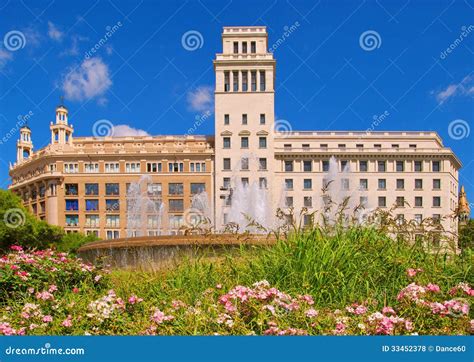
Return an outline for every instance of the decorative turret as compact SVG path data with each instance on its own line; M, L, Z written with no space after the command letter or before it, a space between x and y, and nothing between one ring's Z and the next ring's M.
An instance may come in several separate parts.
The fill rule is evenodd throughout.
M17 163L21 163L23 160L28 159L31 155L33 151L33 146L31 138L31 129L26 125L20 129L20 138L17 142Z
M466 195L465 190L463 185L461 189L459 196L458 207L458 212L459 222L460 226L465 225L469 221L470 215L470 208Z
M61 103L57 106L56 111L56 119L55 123L51 122L50 126L51 134L51 144L72 144L73 126L68 124L68 110L63 104L63 97L61 97Z

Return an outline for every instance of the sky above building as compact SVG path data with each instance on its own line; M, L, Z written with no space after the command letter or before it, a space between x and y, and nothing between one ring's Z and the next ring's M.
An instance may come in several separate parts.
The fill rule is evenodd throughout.
M437 131L446 146L452 148L463 164L460 177L472 202L474 198L474 135L470 128L474 117L474 2L470 1L254 1L117 1L0 1L0 188L9 186L8 164L15 161L18 130L27 118L36 150L45 146L50 142L49 123L54 120L54 112L62 95L70 113L69 118L75 129L74 136L109 135L108 125L113 124L114 135L214 134L213 101L214 77L212 59L222 50L221 35L223 26L265 25L269 34L269 47L277 61L275 113L277 120L285 120L293 130L312 130Z

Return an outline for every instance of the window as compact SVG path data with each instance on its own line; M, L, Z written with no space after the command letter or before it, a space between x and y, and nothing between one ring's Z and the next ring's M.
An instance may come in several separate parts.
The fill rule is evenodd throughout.
M225 114L224 117L224 125L229 125L230 123L230 119L229 114Z
M422 207L423 205L423 198L419 196L418 196L416 197L415 198L415 207Z
M284 149L287 150L291 150L292 146L292 144L284 144Z
M266 122L266 118L265 114L260 114L260 125L264 125Z
M288 190L293 190L293 179L285 179L285 189Z
M441 215L439 214L433 214L432 216L433 222L439 224L441 220Z
M239 90L239 73L238 71L234 71L233 74L233 91L236 92Z
M411 144L410 143L409 148L417 148L417 145L415 144Z
M267 159L265 158L259 158L259 170L267 170Z
M266 149L267 147L267 138L265 137L259 137L259 148L262 149Z
M435 172L440 172L440 161L433 161L432 164L432 171Z
M386 179L378 179L378 189L381 190L385 190L386 188Z
M328 172L329 170L329 161L322 161L322 168L323 172Z
M67 173L78 173L78 164L74 163L65 163L64 166L64 172Z
M364 191L368 189L368 179L360 179L359 185L359 189Z
M396 189L399 190L403 190L405 185L404 179L397 179L396 182Z
M341 163L341 171L343 171L347 169L348 165L348 161L346 160L342 160Z
M98 211L99 209L99 201L96 199L86 199L85 201L86 211Z
M349 179L344 178L342 179L341 180L341 190L345 190L345 191L349 190L350 186L350 184Z
M415 189L417 190L421 190L423 187L423 180L421 179L415 179Z
M224 71L224 90L225 92L229 92L230 90L230 74L227 70L225 73Z
M242 186L247 187L248 187L249 183L249 178L247 177L242 177L241 180Z
M242 125L247 125L248 121L248 119L247 114L242 114Z
M106 215L106 227L116 228L120 227L120 216L118 215Z
M224 158L223 161L223 169L226 170L231 170L231 159L229 158Z
M264 177L260 177L259 180L259 187L263 189L263 188L267 188L267 179Z
M368 204L368 197L366 196L360 196L359 200L359 204L364 207L366 207Z
M237 54L239 52L239 48L238 43L239 42L235 41L233 43L233 50L234 54Z
M378 206L381 207L386 207L386 197L378 197Z
M415 214L414 216L414 220L417 225L421 225L423 218L422 214Z
M265 71L260 71L260 91L265 91L266 89L265 75Z
M251 71L251 91L253 92L257 91L257 76L256 71Z
M231 179L229 177L225 177L224 179L223 177L223 187L226 189L230 188L231 183Z
M405 200L403 196L399 196L397 197L396 198L396 206L399 207L405 207Z
M120 208L120 204L118 199L106 199L106 211L114 212L118 212Z
M106 239L118 239L120 236L120 232L117 230L107 230L106 233Z
M65 184L65 194L68 196L77 196L78 194L78 184Z
M304 179L303 184L303 188L306 190L311 190L312 188L312 179Z
M304 207L312 207L312 197L310 196L305 196L303 202L304 200Z
M288 195L285 199L285 203L286 207L292 207L293 205L293 197L289 196Z
M173 173L174 172L183 172L184 170L184 164L181 162L175 162L173 163L169 163L169 172Z
M395 220L397 225L399 226L404 224L405 219L403 214L397 214Z
M368 170L368 161L359 161L359 166L360 172L367 172Z
M285 172L292 172L293 170L293 161L284 161L284 168Z
M223 137L223 148L226 149L230 149L231 147L231 141L230 137Z
M158 218L152 215L148 215L147 220L147 228L150 229L158 229L159 227L159 222Z
M305 150L309 149L310 148L310 144L302 144L302 148Z
M242 159L241 157L241 170L248 170L249 168L249 161L247 157L243 157Z
M169 183L169 194L172 195L182 195L183 193L183 183Z
M79 205L78 200L72 200L66 199L65 202L66 210L69 211L78 211L79 207Z
M79 216L77 215L66 215L66 226L78 226L79 224Z
M162 172L162 164L160 163L154 162L152 163L147 163L147 172L152 173Z
M306 172L311 172L312 170L312 161L303 161L303 171Z
M108 173L118 173L119 171L119 163L105 163L105 172Z
M97 183L86 183L85 186L85 195L90 196L97 196L99 193L99 187Z
M249 138L247 137L241 137L241 148L246 149L249 147Z
M110 196L111 195L119 195L119 184L117 183L106 183L106 195Z
M328 144L320 144L320 148L327 149L328 148Z
M247 52L247 42L242 42L242 53L246 54Z
M251 41L251 53L256 53L256 43L255 41Z
M128 173L136 173L140 172L140 163L138 162L135 162L131 163L126 163L125 172Z
M84 165L84 169L85 173L98 173L99 171L99 164L97 163L85 163Z
M374 144L374 148L381 149L382 147L382 145L380 144Z
M205 162L199 163L200 162L196 163L192 162L190 164L190 172L206 172L206 164Z
M248 72L246 71L242 71L242 91L246 92L247 90L248 92Z
M441 189L441 180L439 179L433 179L433 188L434 190L438 190Z
M191 194L193 195L201 193L206 191L205 183L191 183Z
M172 229L179 229L183 224L184 218L183 220L183 215L170 215L169 218L169 227Z
M417 172L422 172L422 161L415 161L414 164L414 171Z
M162 194L162 184L160 183L149 183L147 186L147 192L148 196L161 196Z
M392 148L399 148L399 144L392 144L392 146L391 144Z
M99 227L100 219L99 215L86 215L85 223L85 227L90 227L94 228L95 227Z
M378 164L378 172L385 172L386 170L386 162L384 161L378 161L377 166Z
M433 207L441 207L441 198L439 196L435 196L434 198L433 196Z
M399 172L403 172L404 170L404 161L396 161L396 171Z
M171 199L173 200L169 200L169 211L172 212L180 212L184 211L184 200L182 199Z

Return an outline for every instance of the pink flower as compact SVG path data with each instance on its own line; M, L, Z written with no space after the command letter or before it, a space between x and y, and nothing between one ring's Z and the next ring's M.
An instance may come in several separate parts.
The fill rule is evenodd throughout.
M51 285L48 290L50 293L53 293L58 290L57 286L55 285Z
M72 289L72 292L76 294L79 293L79 288L75 287Z
M216 287L216 289L222 289L222 284L217 284Z
M382 311L383 314L391 314L395 315L396 314L392 307L387 306L383 308Z
M10 269L13 270L17 270L20 268L16 265L12 265L14 264L10 265Z
M425 288L429 291L435 293L440 292L440 287L438 285L429 283Z
M411 321L407 320L405 322L405 328L408 332L409 331L413 330L413 323Z
M318 311L312 308L308 309L305 313L306 317L310 318L314 318L318 316Z
M11 250L20 252L24 250L23 249L21 246L17 245L11 245L10 248Z
M53 318L51 315L47 315L45 316L44 316L42 320L43 320L43 322L47 323L52 322Z
M128 302L133 305L144 301L143 300L142 298L139 298L135 295L133 295L129 297Z
M154 312L151 318L151 320L158 324L160 324L166 321L170 321L170 320L174 319L174 317L170 315L167 315L157 308L155 308Z
M416 276L416 274L421 272L424 270L420 268L415 269L411 268L409 268L408 270L407 268L407 273L408 277L412 277Z
M36 294L36 298L39 299L46 301L47 300L54 300L54 295L47 291L42 291L44 292L37 292Z
M94 281L96 282L99 282L102 277L101 275L97 275L94 277Z
M72 326L72 317L71 315L67 315L69 316L60 324L63 326L68 328Z

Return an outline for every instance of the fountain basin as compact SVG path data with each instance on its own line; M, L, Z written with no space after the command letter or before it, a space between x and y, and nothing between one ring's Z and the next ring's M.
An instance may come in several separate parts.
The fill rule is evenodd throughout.
M159 270L175 262L180 258L187 257L191 258L204 256L211 258L221 256L244 245L268 246L276 242L273 236L249 234L210 234L208 235L186 235L134 237L108 240L102 240L84 244L78 251L78 255L86 261L93 263L103 262L117 269Z

